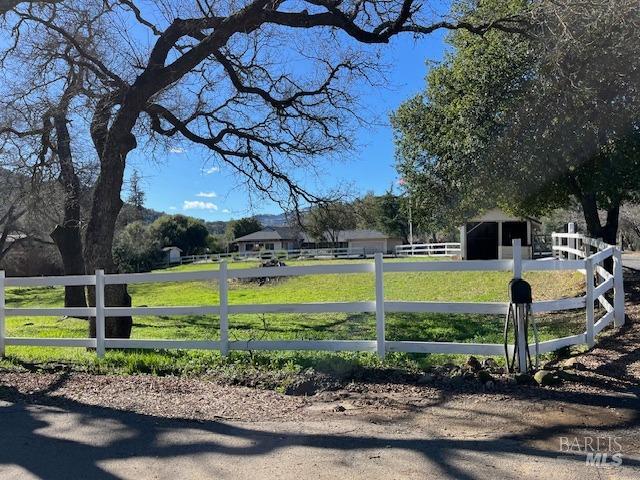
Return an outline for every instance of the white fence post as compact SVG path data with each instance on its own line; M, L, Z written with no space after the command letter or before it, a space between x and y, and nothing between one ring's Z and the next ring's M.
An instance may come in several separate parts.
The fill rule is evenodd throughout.
M589 241L589 239L583 236L582 238L581 236L581 243L583 251L584 258L586 258L590 256L591 252L591 247Z
M6 335L5 314L5 272L0 270L0 358L5 357L5 339Z
M582 251L582 247L581 240L580 238L576 238L575 241L574 248L578 250ZM579 259L581 255L576 254L576 259Z
M616 248L613 255L614 295L614 326L619 327L623 326L625 322L625 307L622 260L620 250Z
M227 261L223 260L220 264L219 275L219 305L220 311L219 315L220 323L220 350L222 356L227 356L229 351L229 334L228 311L228 288Z
M382 253L377 253L375 256L375 284L376 306L376 322L377 350L378 356L382 359L384 358L386 353L385 336L385 321L384 298L383 256Z
M96 338L96 353L98 358L103 358L105 353L105 290L104 271L99 269L95 271L95 298L96 314L95 318Z
M595 344L594 321L595 314L594 307L594 266L591 258L587 258L585 261L585 268L586 272L585 276L586 286L586 342L589 348L592 348Z
M575 234L576 227L574 222L570 222L569 224L568 222L568 233L571 234ZM575 249L576 247L577 242L575 238L569 238L567 243L569 247ZM572 253L568 253L567 258L570 260L576 259L576 255Z

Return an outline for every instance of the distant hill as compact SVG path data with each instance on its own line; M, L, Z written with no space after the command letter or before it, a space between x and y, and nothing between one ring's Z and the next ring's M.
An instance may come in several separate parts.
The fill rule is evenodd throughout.
M279 227L287 225L285 214L275 215L263 214L265 215L256 215L255 217L260 222L263 227ZM228 221L205 221L205 225L211 234L224 234Z
M143 208L141 218L140 215L131 204L125 203L119 217L118 227L121 228L128 223L135 220L140 219L145 223L151 223L163 215L172 215L172 213L163 212L148 208ZM265 227L276 227L287 226L287 221L286 216L283 212L282 214L269 214L255 215L255 218ZM224 234L228 221L209 221L203 220L207 229L211 234L218 235Z
M222 221L205 221L205 225L210 234L216 235L220 235L224 234L226 227L226 226L228 222Z
M146 224L152 223L161 216L166 215L166 213L144 207L142 208L140 212L132 205L128 203L124 203L118 217L116 228L118 231L130 223L139 220Z

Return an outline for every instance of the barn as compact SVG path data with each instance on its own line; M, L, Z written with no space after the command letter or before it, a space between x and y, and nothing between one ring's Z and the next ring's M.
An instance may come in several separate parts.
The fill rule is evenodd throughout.
M509 259L513 258L512 240L521 238L522 250L522 257L526 259L533 259L533 239L534 231L542 225L538 220L527 217L517 217L510 215L500 209L496 208L468 220L460 227L461 255L464 260L497 259Z

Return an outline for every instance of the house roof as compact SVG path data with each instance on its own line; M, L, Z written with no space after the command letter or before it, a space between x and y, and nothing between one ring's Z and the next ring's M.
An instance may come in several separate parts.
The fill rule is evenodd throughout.
M172 246L168 246L170 247L166 247L162 248L162 251L178 250L178 251L182 252L182 249L178 248L180 247Z
M272 227L255 232L235 239L233 243L239 242L260 241L296 240L301 238L301 235L294 229L286 227Z
M345 239L339 241L360 240L383 239L392 238L392 236L388 235L376 230L348 230L339 232L338 236Z

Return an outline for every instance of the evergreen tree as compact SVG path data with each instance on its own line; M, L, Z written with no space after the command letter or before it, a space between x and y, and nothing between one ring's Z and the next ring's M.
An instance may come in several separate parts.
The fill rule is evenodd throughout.
M138 215L138 220L141 220L143 212L145 200L145 193L142 188L141 184L142 178L139 173L138 170L134 170L129 181L129 194L127 200L135 209Z

